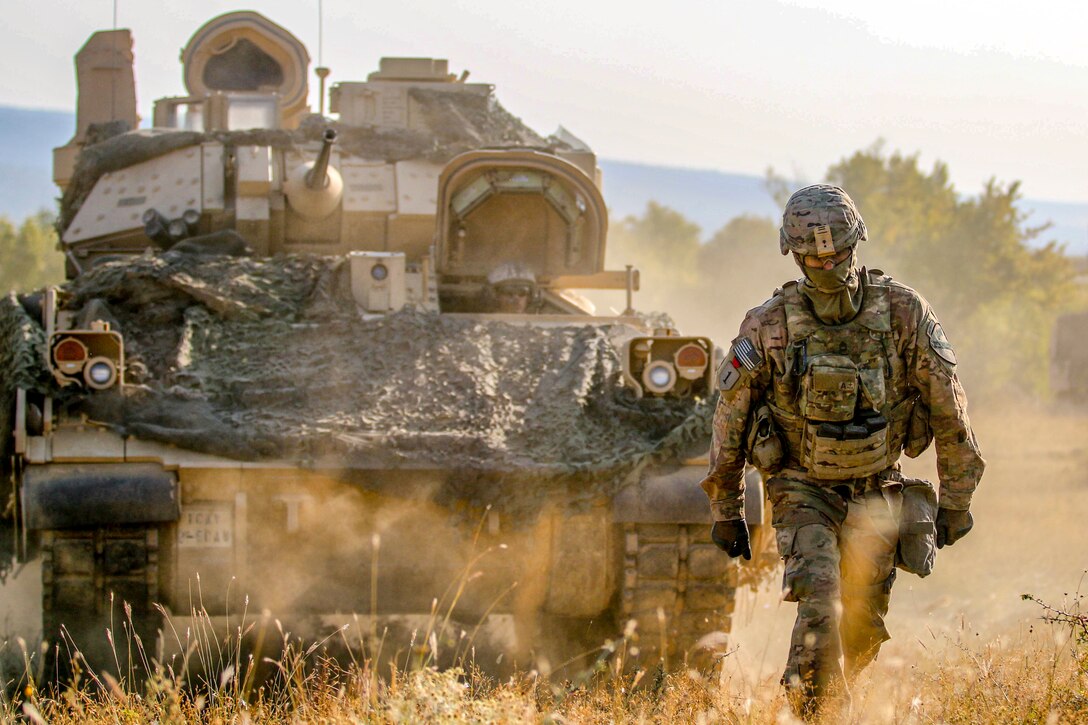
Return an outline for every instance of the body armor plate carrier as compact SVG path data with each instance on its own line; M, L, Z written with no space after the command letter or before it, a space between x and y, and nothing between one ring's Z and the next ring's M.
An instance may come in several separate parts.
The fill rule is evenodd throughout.
M864 478L894 466L903 448L915 396L907 384L904 362L899 358L891 322L890 298L887 288L862 273L866 288L862 309L854 319L844 325L825 325L809 309L795 283L786 286L783 291L788 339L787 356L790 371L774 381L773 391L768 391L768 404L787 445L787 466L805 469L813 478L832 481Z

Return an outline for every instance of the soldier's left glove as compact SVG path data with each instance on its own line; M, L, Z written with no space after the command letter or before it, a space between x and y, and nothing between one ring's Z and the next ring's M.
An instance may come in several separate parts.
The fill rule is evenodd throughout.
M718 521L714 523L711 534L712 540L719 548L735 558L743 555L746 560L751 560L751 551L747 526L743 518L729 521Z
M967 535L973 527L973 517L969 511L962 511L943 508L939 508L936 523L936 539L937 547L951 546L957 541Z

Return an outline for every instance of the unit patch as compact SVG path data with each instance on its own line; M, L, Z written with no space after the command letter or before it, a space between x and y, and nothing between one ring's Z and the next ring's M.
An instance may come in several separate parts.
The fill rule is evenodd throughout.
M931 347L938 356L950 365L955 366L957 363L957 358L953 348L946 336L940 323L936 320L931 318L928 333Z
M723 361L718 371L719 389L725 391L732 390L740 381L744 377L749 377L762 364L763 360L751 341L746 338L740 338L735 342Z
M719 389L723 391L728 391L733 389L737 384L741 377L740 370L733 366L734 358L728 358L723 360L719 369Z

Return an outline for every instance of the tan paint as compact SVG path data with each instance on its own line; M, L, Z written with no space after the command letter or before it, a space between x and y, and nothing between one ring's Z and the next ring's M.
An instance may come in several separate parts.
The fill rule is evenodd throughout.
M273 187L273 169L272 150L266 146L238 146L235 152L236 173L237 181L237 194L241 197L267 197Z
M511 246L535 249L534 271L540 276L585 275L604 271L605 240L607 232L607 209L598 187L580 168L553 155L535 151L486 150L463 153L447 163L439 178L436 230L437 270L441 273L485 277L496 262L496 256L513 253ZM565 223L539 194L494 194L461 219L450 208L456 195L473 184L485 173L496 170L541 173L568 189L584 206L575 239L568 237ZM526 225L526 214L539 219L538 224Z
M117 171L103 174L63 235L63 242L70 244L89 240L115 233L132 230L142 234L143 226L142 215L148 209L156 209L169 220L176 219L188 209L203 211L204 190L202 183L205 163L203 150L198 145L176 151Z
M89 460L97 462L125 461L124 441L113 432L96 426L74 426L66 425L58 428L51 437L52 449L52 461L57 462L75 462Z
M551 547L552 551L545 606L546 611L572 617L590 617L606 610L614 587L612 559L614 555L610 507L601 504L588 512L557 516L552 530Z
M447 78L439 80L432 78L394 78L390 76L383 77L383 71L369 74L367 82L349 81L334 84L330 91L330 108L332 113L339 113L342 123L355 126L370 125L386 128L421 129L425 127L421 111L408 92L409 87L437 90L489 97L494 88L489 84L470 84L451 81ZM382 58L379 65L384 69L397 62L418 60L428 63L447 63L443 60L423 59Z
M307 105L309 57L305 47L293 34L259 14L251 11L243 11L224 14L214 18L196 31L182 51L181 58L184 68L185 85L191 96L205 97L214 93L215 89L208 88L204 80L205 69L210 61L241 40L249 41L279 64L283 74L283 82L278 86L269 90L279 94L283 127L294 128L309 109Z
M327 170L327 184L319 189L310 188L307 184L308 175L314 167L314 160L296 165L290 169L284 184L284 193L293 212L308 220L320 220L329 216L338 209L343 193L343 181L340 173L331 163Z
M202 175L202 206L205 213L220 213L225 207L224 149L221 143L204 143L202 147L201 171Z
M443 167L426 161L408 160L395 163L395 170L397 205L397 214L407 216L433 216L437 202L436 193L437 181Z
M545 283L548 287L558 289L626 289L628 282L628 271L611 270L599 272L591 275L562 275L552 278ZM640 287L640 277L637 270L633 270L633 290L637 291Z
M66 187L73 173L79 150L85 141L90 124L124 121L131 130L140 124L136 108L135 83L133 69L133 39L128 29L95 32L75 56L78 95L76 133L65 146L54 149L54 180L62 190Z
M373 162L346 156L339 168L344 180L344 189L343 208L345 213L366 212L378 212L391 213L397 209L397 200L395 166L381 162Z

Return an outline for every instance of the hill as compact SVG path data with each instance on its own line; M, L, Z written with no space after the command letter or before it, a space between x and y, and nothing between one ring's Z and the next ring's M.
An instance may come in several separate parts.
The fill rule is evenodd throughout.
M52 181L52 148L66 143L72 136L75 124L74 114L67 112L24 109L0 106L0 215L5 215L14 220L20 220L43 208L53 209L58 192Z
M772 217L779 213L776 205L765 189L763 177L712 170L657 166L633 162L602 159L600 163L604 173L606 198L613 218L642 213L648 201L654 200L680 212L701 227L705 239L733 218L744 213ZM18 221L42 208L53 209L57 191L51 180L52 148L66 143L72 134L75 123L73 113L0 106L0 214ZM1052 226L1037 240L1041 243L1053 240L1064 243L1069 254L1088 255L1088 203L1069 203L1024 199L1020 207L1030 213L1028 223L1035 226L1050 222Z
M744 214L774 217L780 214L780 210L765 188L763 179L755 176L718 171L656 166L638 163L601 159L600 164L604 177L604 192L612 219L642 214L647 203L652 200L679 211L702 228L704 237L708 237L732 218Z

